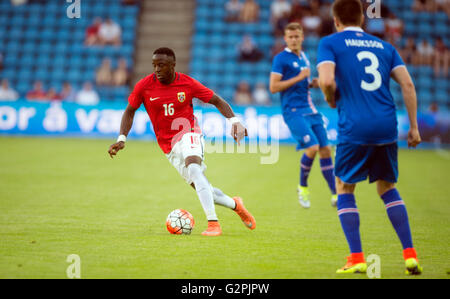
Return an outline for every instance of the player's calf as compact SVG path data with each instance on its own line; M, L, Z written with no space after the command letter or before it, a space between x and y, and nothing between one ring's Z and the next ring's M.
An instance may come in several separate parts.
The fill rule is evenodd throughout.
M300 183L299 185L303 187L307 187L308 185L308 179L314 160L314 156L312 156L312 158L305 152L302 157L300 163Z
M189 176L193 183L194 183L197 194L204 210L208 220L217 220L217 217L215 211L213 196L210 186L208 181L204 175L202 170L201 165L194 163L188 165L187 169L188 169Z
M344 182L338 177L336 177L336 183L337 193L340 194L345 194L352 193L353 195L356 185L357 184L348 184Z
M334 168L333 164L332 159L331 157L327 158L321 158L320 161L321 170L322 174L328 185L331 193L333 194L331 195L336 195L336 188L334 172ZM335 206L335 202L332 201L332 205Z
M236 204L234 200L223 192L223 191L218 188L214 187L211 184L211 190L213 194L214 203L217 205L220 205L234 210L236 208Z

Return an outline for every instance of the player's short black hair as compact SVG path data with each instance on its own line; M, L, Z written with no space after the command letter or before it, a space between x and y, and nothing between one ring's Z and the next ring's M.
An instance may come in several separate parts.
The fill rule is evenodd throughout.
M360 0L336 0L333 4L332 10L334 16L338 18L341 23L348 26L351 25L360 26L362 22L363 18L363 8L362 4Z
M176 59L174 51L171 49L166 47L162 47L157 49L153 52L153 55L159 54L163 55L167 55L168 57L172 57L175 62L176 60Z

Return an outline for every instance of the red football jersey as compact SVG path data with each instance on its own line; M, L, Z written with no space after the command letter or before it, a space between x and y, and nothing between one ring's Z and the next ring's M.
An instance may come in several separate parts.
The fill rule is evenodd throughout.
M206 103L210 101L214 93L212 90L206 87L196 80L182 73L175 72L176 78L171 84L167 85L160 83L154 74L149 75L138 82L128 99L129 104L133 107L137 109L143 104L151 120L159 146L165 154L170 153L173 146L186 132L195 132L202 133L193 112L193 107L192 100L194 97Z

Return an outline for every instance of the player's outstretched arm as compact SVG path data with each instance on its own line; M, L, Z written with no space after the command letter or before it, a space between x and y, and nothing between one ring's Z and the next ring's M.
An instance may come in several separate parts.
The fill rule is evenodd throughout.
M408 71L405 66L401 66L396 68L392 71L391 76L401 87L403 97L408 114L409 119L410 123L410 128L408 134L408 147L415 147L421 143L421 139L418 127L417 118L417 98L414 84Z
M336 100L335 96L336 92L335 71L335 65L332 63L324 63L319 65L318 69L319 77L319 86L324 94L326 100L330 107L336 108Z
M108 152L111 158L116 155L118 151L123 149L125 146L125 140L122 139L125 137L125 139L131 129L133 122L134 116L137 109L136 109L129 104L128 105L122 117L120 129L120 136L117 142L111 145L109 148Z
M269 89L271 93L274 93L281 92L289 88L295 84L309 77L310 75L310 69L308 68L304 68L297 76L287 80L282 80L282 75L277 73L272 72L270 76Z
M236 142L240 145L240 140L247 136L248 136L247 130L239 121L236 117L230 105L223 99L219 95L214 94L209 103L215 106L221 113L225 117L232 122L232 128L231 135Z

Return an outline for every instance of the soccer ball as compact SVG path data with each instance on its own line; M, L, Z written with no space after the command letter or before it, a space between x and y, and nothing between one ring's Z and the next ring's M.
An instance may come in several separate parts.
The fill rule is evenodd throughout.
M166 221L166 226L168 231L172 234L190 234L194 227L195 222L193 217L188 211L181 209L176 209L169 214Z

